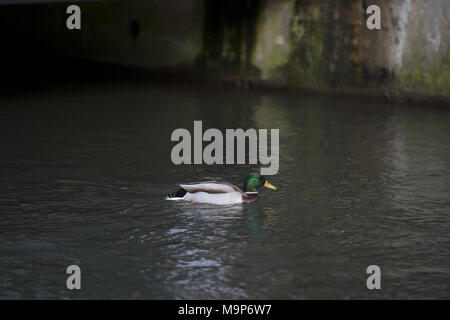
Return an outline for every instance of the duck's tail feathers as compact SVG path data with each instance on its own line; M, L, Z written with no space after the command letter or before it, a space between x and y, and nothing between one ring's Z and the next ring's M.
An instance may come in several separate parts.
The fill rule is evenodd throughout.
M180 189L174 192L167 195L165 199L168 200L183 200L183 199L187 192L185 189L181 188Z

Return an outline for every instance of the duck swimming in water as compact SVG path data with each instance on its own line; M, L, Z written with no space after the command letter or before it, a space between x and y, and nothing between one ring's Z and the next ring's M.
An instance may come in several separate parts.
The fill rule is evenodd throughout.
M229 205L255 201L259 199L257 188L263 186L270 189L276 190L277 188L268 182L265 177L260 175L257 173L252 173L244 180L244 191L232 184L224 182L215 182L211 181L188 184L180 184L180 189L170 194L166 198L166 200L171 200L186 201L192 203L206 203L220 205Z

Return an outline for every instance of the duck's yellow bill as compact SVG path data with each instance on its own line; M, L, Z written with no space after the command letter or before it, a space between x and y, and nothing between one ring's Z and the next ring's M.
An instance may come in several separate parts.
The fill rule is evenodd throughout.
M275 186L271 184L267 181L264 183L264 187L274 190L278 190L277 189Z

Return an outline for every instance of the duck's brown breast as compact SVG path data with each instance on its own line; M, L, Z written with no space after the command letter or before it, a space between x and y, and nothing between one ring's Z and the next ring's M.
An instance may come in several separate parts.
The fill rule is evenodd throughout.
M251 202L256 201L260 198L259 197L258 193L244 193L243 197L243 201L246 202Z

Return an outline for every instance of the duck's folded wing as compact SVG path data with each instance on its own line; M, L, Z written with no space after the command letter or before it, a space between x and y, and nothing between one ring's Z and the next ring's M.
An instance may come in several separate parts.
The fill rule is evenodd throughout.
M215 193L227 193L234 192L239 191L237 192L242 192L240 189L233 185L227 183L209 182L201 182L203 183L189 184L180 184L180 187L186 190L187 192L192 193L200 192Z

